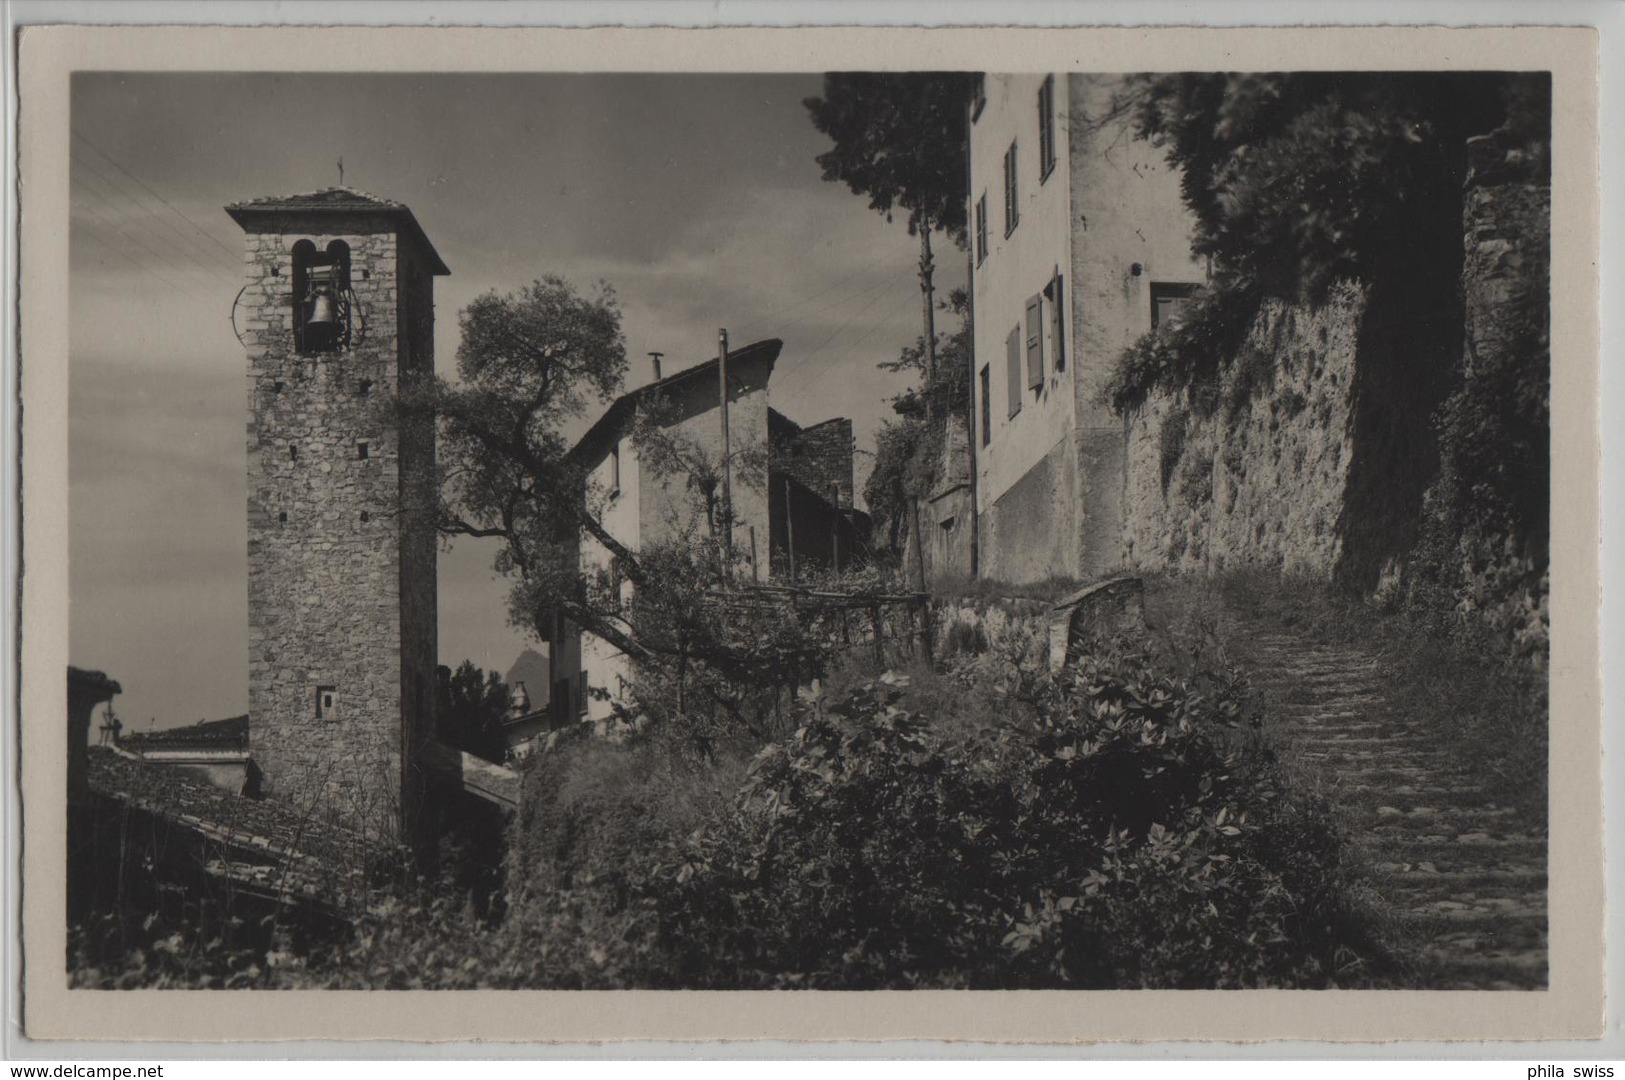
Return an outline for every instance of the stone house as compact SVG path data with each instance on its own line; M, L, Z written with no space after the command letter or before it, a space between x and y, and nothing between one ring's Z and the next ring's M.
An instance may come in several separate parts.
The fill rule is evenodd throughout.
M802 566L829 562L842 543L854 550L860 543L862 515L852 511L853 464L850 420L839 418L804 429L769 407L769 385L783 342L771 338L730 351L727 360L733 550L750 582L763 583L783 577L793 556ZM573 447L570 455L589 477L588 494L606 531L632 551L686 534L704 537L715 529L720 498L713 476L722 454L718 360L714 358L651 382L616 398ZM550 642L552 723L608 720L631 677L630 661L618 648L562 618L555 619ZM582 571L629 598L631 585L621 581L610 552L592 536L582 536L578 551ZM652 420L663 438L706 466L702 475L679 460L645 461L634 431L640 419Z
M1100 397L1119 352L1163 319L1174 317L1184 297L1207 277L1205 266L1191 255L1192 221L1180 198L1180 180L1159 149L1133 137L1129 119L1111 108L1125 77L1075 74L988 74L970 109L969 157L973 332L972 413L979 576L1009 582L1098 578L1119 565L1126 475L1125 423ZM938 542L951 535L968 499L963 487L949 485L932 504Z

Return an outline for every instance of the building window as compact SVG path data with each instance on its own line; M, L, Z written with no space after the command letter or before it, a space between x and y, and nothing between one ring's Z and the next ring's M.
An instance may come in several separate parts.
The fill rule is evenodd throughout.
M575 697L576 713L579 718L585 718L589 713L588 671L584 668L578 673Z
M1042 183L1052 171L1056 162L1054 119L1054 79L1052 75L1045 78L1038 94L1040 167L1040 182Z
M1021 345L1021 328L1017 326L1011 330L1007 338L1007 380L1008 418L1013 418L1020 412L1022 404Z
M986 195L984 191L975 205L975 229L976 263L980 265L986 257L988 244L987 237L987 200Z
M357 446L358 460L369 460L370 448L368 442L358 442Z
M321 685L316 688L315 715L317 719L332 719L336 714L337 696L336 685Z
M1195 286L1189 283L1152 282L1150 286L1151 308L1151 325L1154 330L1162 325L1176 323L1182 319L1190 302Z
M621 461L620 446L618 442L611 450L609 462L610 473L609 478L609 493L612 497L619 494L621 489Z
M979 389L980 397L981 444L984 448L990 444L991 436L990 368L984 364L980 371Z
M1063 278L1057 271L1044 290L1044 295L1049 304L1051 352L1054 370L1059 372L1065 369L1065 305L1063 301Z
M1011 236L1019 221L1019 212L1017 206L1017 143L1013 140L1004 157L1004 201L1005 237Z
M1027 388L1036 391L1041 391L1044 383L1042 302L1040 297L1035 295L1027 299L1025 311L1025 348L1027 368Z

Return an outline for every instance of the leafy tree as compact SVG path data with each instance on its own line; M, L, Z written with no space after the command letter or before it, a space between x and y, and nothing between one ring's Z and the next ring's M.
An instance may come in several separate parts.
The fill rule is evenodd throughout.
M668 538L632 551L603 525L606 498L565 435L565 425L619 388L627 365L618 304L608 284L584 295L564 279L549 275L510 295L485 294L462 311L457 384L441 381L403 389L399 408L432 412L440 422L440 527L443 534L500 540L493 567L511 579L510 621L545 641L557 616L611 644L642 669L663 671L681 688L690 677L735 713L743 686L770 684L788 672L817 675L823 652L792 616L763 604L726 612L718 606L737 569L723 564L725 546L716 542L725 512L713 498L720 464L661 424L661 402L648 403L630 433L652 472L684 472L705 514L674 523ZM604 567L583 566L581 544L595 540L607 555ZM742 444L738 455L749 461L761 448ZM710 523L709 536L699 532L699 520Z
M938 336L937 354L942 360L933 379L927 369L927 351L923 338L905 346L896 360L881 363L884 370L918 372L923 385L906 391L892 401L897 419L884 421L876 437L875 463L864 489L865 500L876 521L885 523L889 551L901 553L903 532L909 528L911 505L930 496L938 481L945 434L940 418L958 412L967 414L971 404L971 352L970 325L967 319L954 334ZM947 308L963 317L968 313L968 300L963 290L954 290Z
M1459 272L1461 203L1466 137L1494 126L1503 109L1504 76L1484 73L1309 73L1279 74L1194 73L1146 76L1134 81L1117 106L1133 114L1139 135L1162 147L1181 174L1183 197L1195 220L1194 252L1212 259L1213 283L1160 345L1152 334L1124 355L1107 395L1120 410L1132 408L1154 387L1211 383L1266 296L1318 303L1339 278L1373 282L1385 277L1451 284Z
M825 180L845 182L854 193L869 196L870 206L891 221L895 206L906 212L909 233L920 237L919 275L922 289L925 365L928 381L933 380L937 366L931 231L940 230L962 248L966 237L966 155L968 151L967 105L980 76L972 73L941 73L832 73L825 75L823 96L804 101L815 126L834 141L834 148L817 157Z
M437 669L440 697L439 719L441 740L448 745L494 762L502 762L507 752L502 726L512 704L511 691L496 670L487 673L466 659L454 671L443 665Z

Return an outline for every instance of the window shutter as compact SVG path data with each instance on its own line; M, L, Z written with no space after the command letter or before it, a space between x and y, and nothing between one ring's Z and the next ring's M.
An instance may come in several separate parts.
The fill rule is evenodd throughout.
M1008 410L1008 416L1012 418L1020 412L1022 405L1021 353L1020 330L1019 326L1011 330L1007 338Z
M1042 335L1043 324L1041 298L1035 295L1026 302L1026 315L1025 320L1026 338L1025 342L1027 361L1027 386L1034 390L1041 390L1044 382Z
M1062 276L1058 273L1052 278L1046 293L1051 302L1050 313L1051 347L1054 369L1058 372L1065 369L1066 350L1064 329L1065 321Z

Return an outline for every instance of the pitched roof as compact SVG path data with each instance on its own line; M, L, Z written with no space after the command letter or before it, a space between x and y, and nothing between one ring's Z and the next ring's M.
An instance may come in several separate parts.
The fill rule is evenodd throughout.
M596 455L604 453L612 442L623 435L635 416L639 402L705 378L716 379L718 359L714 357L623 394L612 403L569 452L569 458L579 464L590 463ZM783 345L782 339L764 339L728 352L730 374L765 365L764 377L769 377Z
M262 197L228 205L225 211L245 230L253 223L262 223L271 215L300 214L346 214L371 213L390 219L415 239L428 258L433 274L446 276L450 273L409 208L402 203L347 187L333 187L312 192L281 196Z
M189 726L128 734L121 741L121 745L132 750L202 746L214 748L248 750L249 718L246 714L221 720L203 722Z
M154 765L119 753L108 747L91 747L87 756L88 783L95 793L156 815L217 842L224 855L207 869L248 886L269 881L274 889L290 899L315 901L343 909L364 902L367 889L362 867L370 841L352 830L273 799L253 799L228 793L205 780L163 765Z

